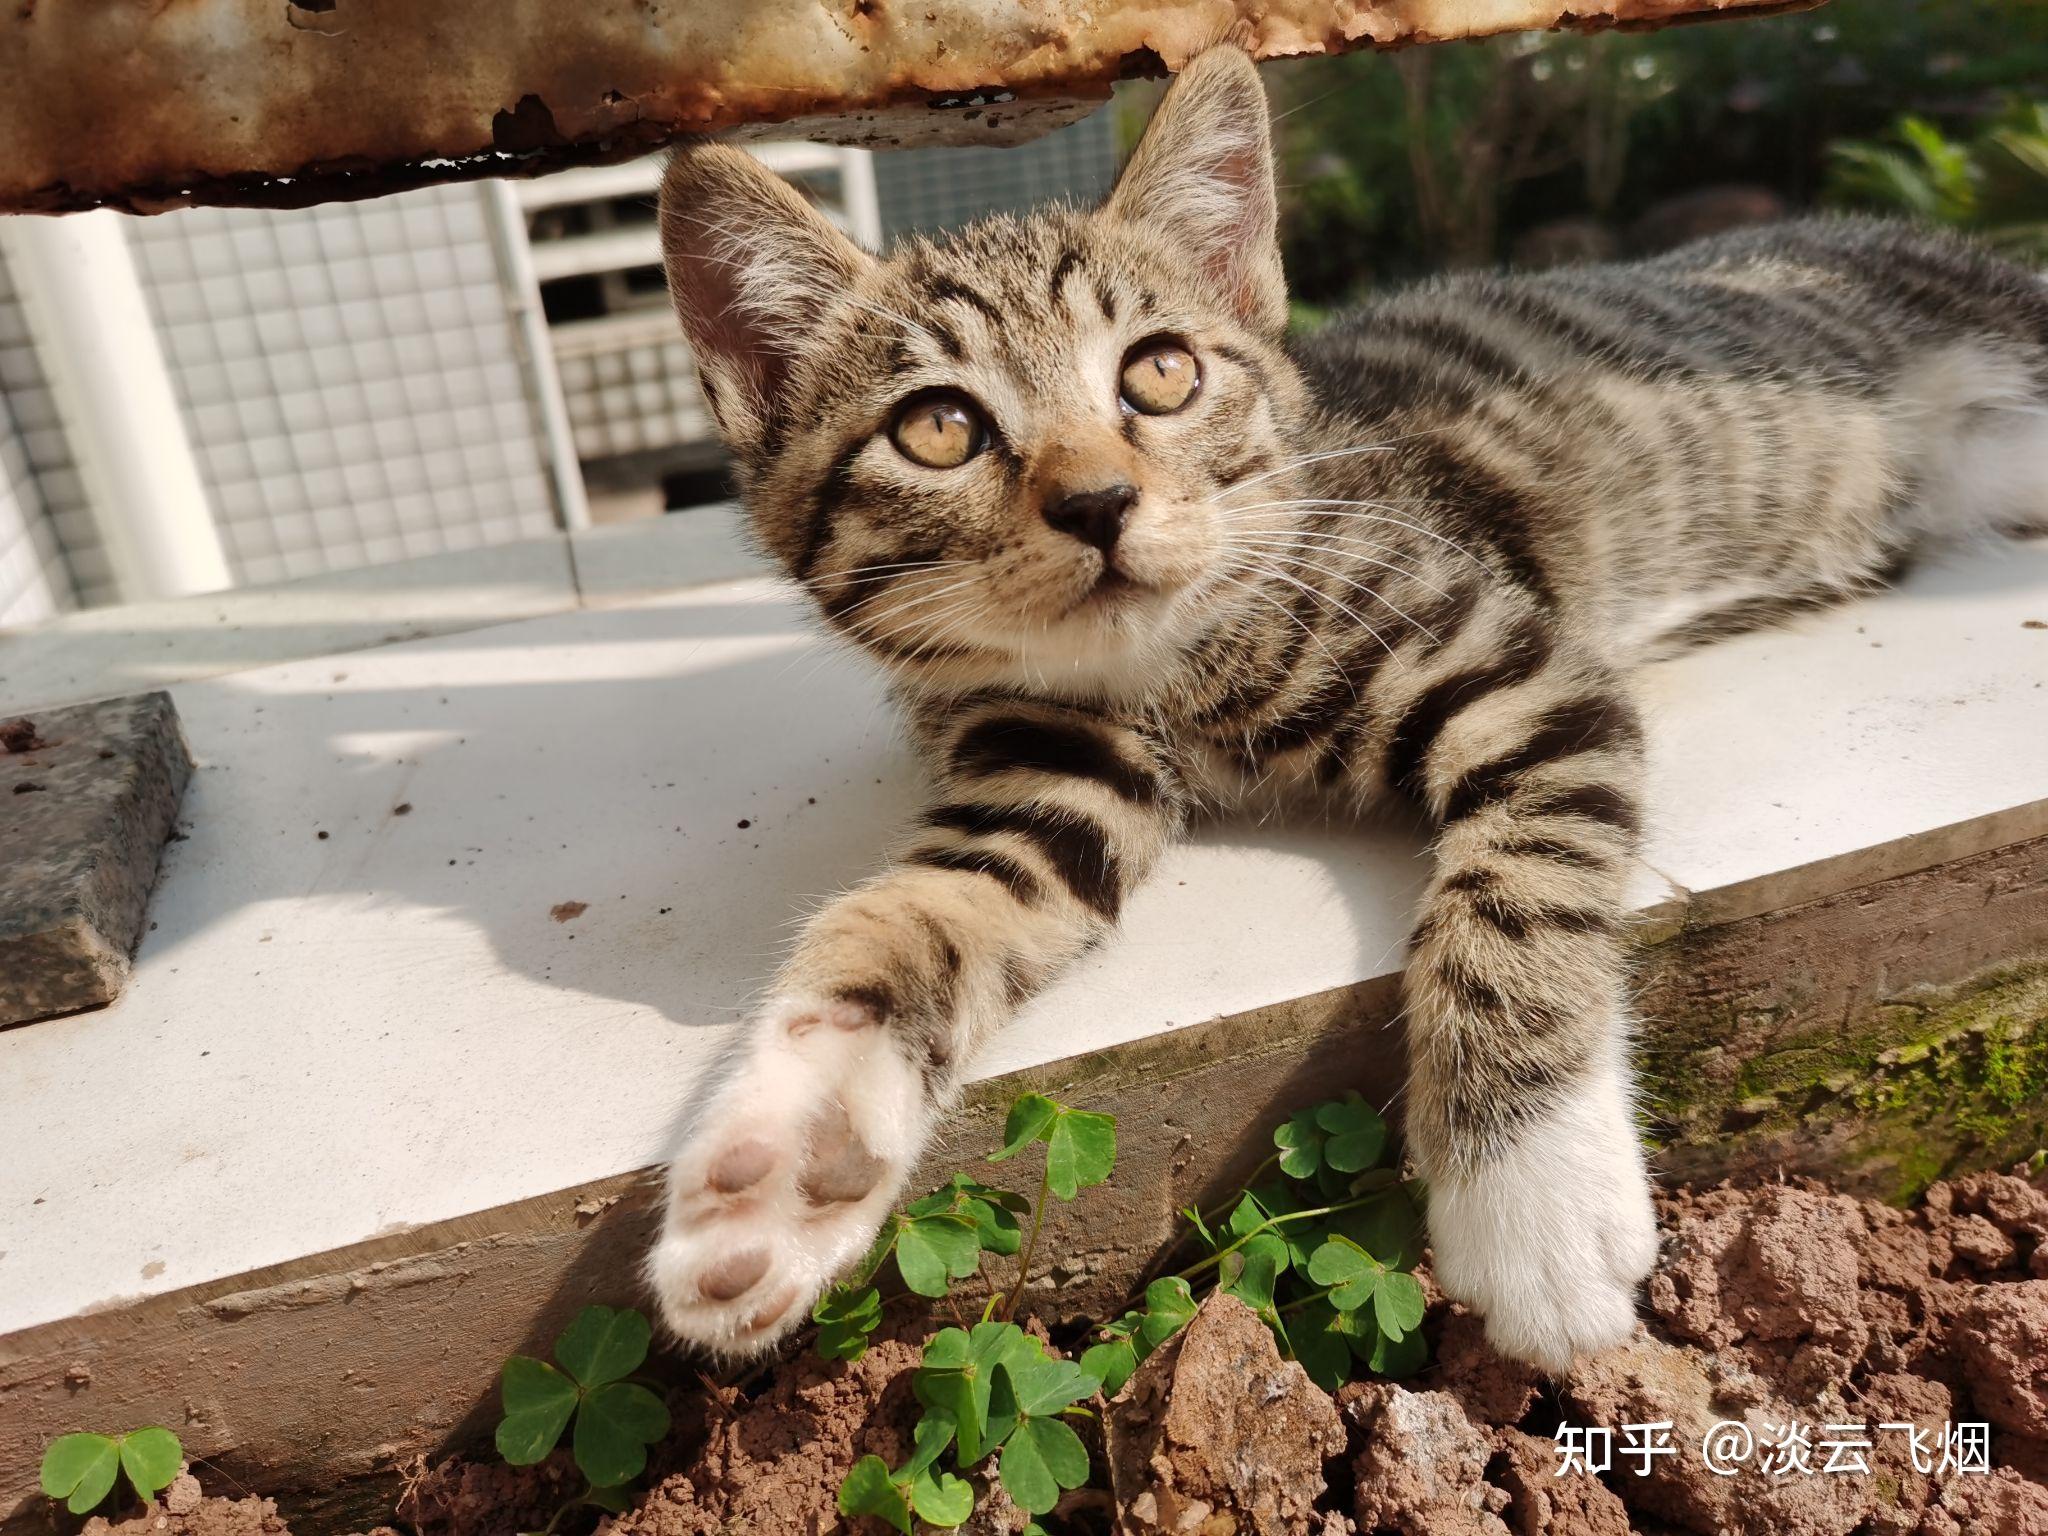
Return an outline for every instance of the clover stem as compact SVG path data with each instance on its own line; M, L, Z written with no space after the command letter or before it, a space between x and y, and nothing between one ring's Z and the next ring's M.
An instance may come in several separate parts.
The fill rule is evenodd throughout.
M1045 1171L1041 1180L1041 1187L1034 1205L1032 1226L1019 1260L1017 1280L1005 1303L1002 1313L1002 1321L1012 1322L1026 1284L1042 1227L1046 1207L1050 1197L1050 1157L1048 1148Z
M1262 1174L1277 1163L1283 1154L1276 1151L1253 1169L1236 1192L1209 1211L1197 1211L1193 1213L1203 1227L1209 1225L1239 1204ZM1155 1276L1160 1265L1183 1246L1196 1230L1193 1224L1155 1257L1142 1273L1138 1288L1141 1293L1145 1283Z
M1282 1315L1292 1312L1317 1301L1327 1299L1337 1291L1344 1288L1342 1283L1300 1298L1276 1309Z
M1289 1223L1312 1219L1357 1209L1383 1197L1399 1185L1393 1185L1352 1200L1332 1205L1269 1217L1217 1252L1176 1273L1174 1278L1190 1279L1210 1268L1219 1265L1223 1259L1240 1248L1251 1239L1269 1230Z

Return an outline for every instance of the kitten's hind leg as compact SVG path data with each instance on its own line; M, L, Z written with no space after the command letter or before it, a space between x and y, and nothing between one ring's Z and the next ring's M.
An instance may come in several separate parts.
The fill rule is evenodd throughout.
M1443 822L1437 868L1406 975L1412 1066L1408 1122L1411 1143L1426 1176L1436 1276L1446 1292L1484 1314L1489 1338L1504 1353L1562 1372L1574 1357L1622 1342L1634 1328L1637 1289L1655 1261L1656 1230L1629 1087L1623 950L1624 882L1638 823L1639 736L1633 712L1615 677L1559 641L1524 632L1527 664L1461 675L1499 680L1465 688L1457 675L1418 692L1396 734L1411 765L1407 780Z

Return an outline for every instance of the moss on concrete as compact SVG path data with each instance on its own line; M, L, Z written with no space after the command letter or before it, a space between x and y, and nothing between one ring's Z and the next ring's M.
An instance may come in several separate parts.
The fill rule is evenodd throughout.
M1761 1160L1792 1143L1826 1150L1826 1162L1839 1176L1860 1177L1897 1201L1911 1200L1935 1179L1962 1168L2020 1160L2048 1142L2048 961L1991 972L1956 988L1914 991L1822 1024L1804 1023L1820 1006L1789 988L1767 1008L1711 1009L1690 1020L1663 1021L1647 1052L1646 1073L1652 1102L1663 1112L1667 1143L1679 1148L1713 1142L1723 1154L1747 1148Z

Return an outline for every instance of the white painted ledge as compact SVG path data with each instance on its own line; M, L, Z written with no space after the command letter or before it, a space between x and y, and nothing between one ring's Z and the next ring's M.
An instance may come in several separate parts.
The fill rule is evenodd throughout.
M793 913L863 873L914 803L914 766L898 742L874 672L814 640L794 607L766 583L739 581L636 606L572 611L174 686L199 769L185 807L191 837L170 847L131 991L109 1010L0 1032L0 1334L634 1169L660 1158L682 1097L774 963ZM1825 871L1838 887L2048 830L2048 630L2048 544L1981 554L1916 578L1903 591L1666 663L1648 678L1657 810L1641 902L1781 900L1800 871ZM1224 830L1175 853L1131 905L1122 939L1085 961L976 1065L991 1075L1377 976L1394 967L1426 865L1412 831ZM588 906L566 923L549 914L565 901Z

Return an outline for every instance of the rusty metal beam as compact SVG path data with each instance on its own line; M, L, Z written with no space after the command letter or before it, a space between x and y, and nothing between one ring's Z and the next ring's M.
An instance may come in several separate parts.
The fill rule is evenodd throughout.
M1018 142L1093 109L1119 77L1176 69L1202 45L1233 30L1263 59L1476 37L1532 28L1656 25L1708 16L1804 8L1814 0L1067 0L8 0L0 9L0 211L60 212L109 205L140 213L193 204L296 206L466 177L527 174L638 155L680 133L775 126L779 134L876 145Z

